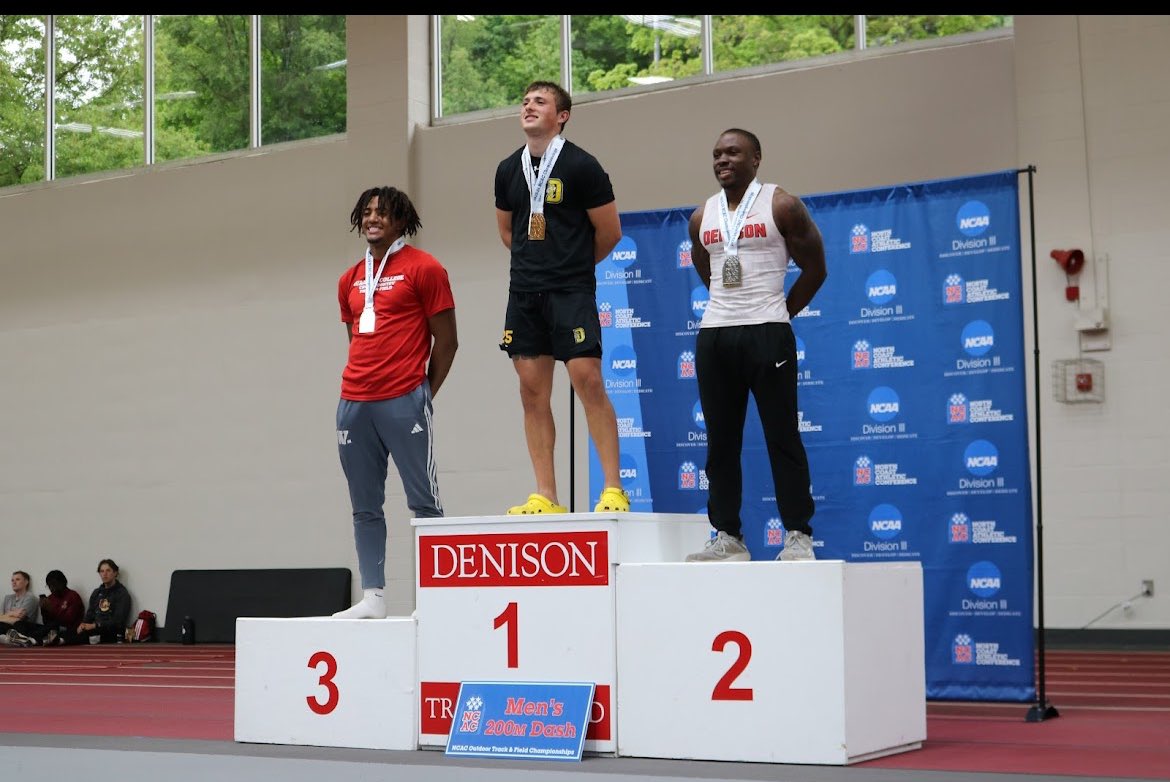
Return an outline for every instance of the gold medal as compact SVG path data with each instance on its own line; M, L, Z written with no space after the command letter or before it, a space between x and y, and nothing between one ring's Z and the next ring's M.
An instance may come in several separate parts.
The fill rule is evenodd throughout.
M531 213L530 218L528 237L531 240L545 240L546 222L543 213Z
M742 268L738 257L734 255L728 255L724 261L722 269L722 285L726 288L739 287L742 283Z

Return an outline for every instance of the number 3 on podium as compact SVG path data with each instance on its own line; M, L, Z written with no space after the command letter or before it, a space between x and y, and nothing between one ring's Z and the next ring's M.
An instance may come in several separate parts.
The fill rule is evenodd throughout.
M333 680L337 672L337 661L333 655L325 651L318 651L309 658L308 667L315 670L324 662L325 672L321 674L318 680L318 684L326 689L327 697L323 703L314 696L307 696L306 701L309 708L318 715L327 715L334 711L338 704L339 698L339 690Z

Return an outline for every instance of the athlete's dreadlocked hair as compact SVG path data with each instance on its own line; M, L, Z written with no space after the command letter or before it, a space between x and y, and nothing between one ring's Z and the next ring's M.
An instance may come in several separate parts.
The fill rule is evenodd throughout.
M403 236L413 236L421 226L421 221L413 204L405 193L388 185L368 189L361 194L350 216L351 230L358 229L360 233L363 212L372 198L377 195L379 202L379 213L392 219L404 221Z

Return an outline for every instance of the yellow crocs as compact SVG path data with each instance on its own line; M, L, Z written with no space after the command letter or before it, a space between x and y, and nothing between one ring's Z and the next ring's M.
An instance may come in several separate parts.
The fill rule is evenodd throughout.
M558 514L569 513L566 506L553 504L547 497L537 493L529 494L526 503L508 508L507 515L550 514Z
M608 487L602 491L598 502L594 509L594 512L629 512L630 508L629 498L626 492L620 488Z

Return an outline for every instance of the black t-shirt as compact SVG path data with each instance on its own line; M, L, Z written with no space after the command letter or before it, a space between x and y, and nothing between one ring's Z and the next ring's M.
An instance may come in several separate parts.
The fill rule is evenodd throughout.
M520 163L527 147L522 147L499 163L495 179L495 197L497 209L512 212L512 229L510 290L520 292L595 290L594 228L585 211L614 201L614 196L609 177L595 157L566 139L551 173L545 199L546 239L537 241L527 239L530 209L529 192Z

